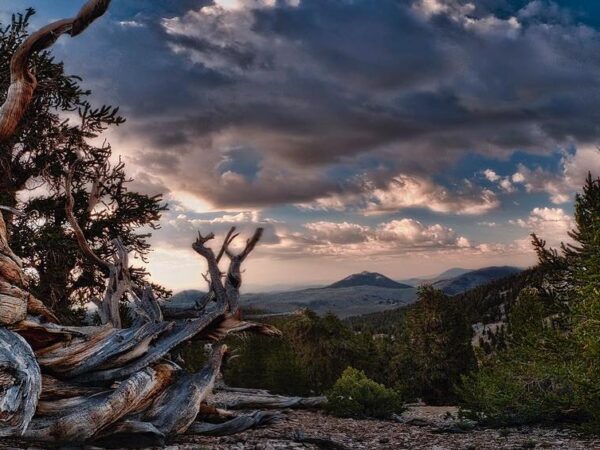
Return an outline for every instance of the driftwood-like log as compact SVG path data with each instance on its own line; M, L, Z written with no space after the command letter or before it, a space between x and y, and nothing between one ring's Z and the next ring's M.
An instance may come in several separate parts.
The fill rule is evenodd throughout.
M326 397L322 396L312 397L292 397L272 394L267 391L258 389L251 389L219 387L215 392L211 400L213 404L226 409L309 409L321 407L326 401Z
M203 422L196 422L189 427L187 433L195 435L216 436L225 436L240 433L249 429L255 428L269 424L282 418L281 414L277 412L263 411L255 411L251 413L241 415L225 422L216 424Z
M0 436L20 435L24 433L33 417L42 388L41 372L32 350L25 340L16 334L0 326Z
M231 417L233 413L217 408L221 405L228 407L305 407L318 404L320 400L271 396L267 393L222 392L215 403L207 404L227 350L226 346L217 344L206 366L197 373L188 373L170 359L172 351L186 341L219 342L229 334L250 331L270 336L278 335L279 331L268 325L243 320L239 310L242 265L262 237L262 229L258 228L239 254L232 253L230 247L237 234L234 227L227 234L217 254L206 244L215 237L212 233L205 236L199 233L192 247L207 262L209 292L191 308L174 310L168 302L159 304L149 286L137 286L132 282L127 249L118 238L113 240L114 256L106 260L100 258L86 239L84 225L77 222L71 187L74 164L65 172L65 214L81 253L107 275L105 294L96 301L102 324L97 326L63 326L43 302L31 295L22 261L11 249L4 220L0 212L0 436L18 436L52 445L90 443L136 447L163 444L169 436L191 432L212 435L230 434L267 423L277 418L275 413L255 413ZM75 18L60 20L43 28L26 39L13 56L11 63L11 83L5 102L0 108L0 144L9 141L18 128L34 95L36 80L29 66L30 55L49 47L63 34L77 35L107 10L110 0L89 0ZM87 209L90 214L100 199L101 174L92 184ZM119 311L125 300L134 318L131 325L125 328ZM197 420L205 416L231 419L221 424L202 423ZM228 271L222 272L219 265L224 255L229 257Z
M211 392L220 369L227 347L223 345L214 351L207 365L199 372L195 374L184 374L161 395L145 415L144 419L152 424L164 434L177 434L185 432L197 417L201 404Z
M169 385L177 369L171 364L162 364L151 368L147 368L138 372L118 386L114 391L104 394L98 394L89 398L84 402L64 411L60 417L33 421L25 434L26 438L37 441L50 442L83 442L94 436L95 434L129 414L142 411L153 401L155 397Z

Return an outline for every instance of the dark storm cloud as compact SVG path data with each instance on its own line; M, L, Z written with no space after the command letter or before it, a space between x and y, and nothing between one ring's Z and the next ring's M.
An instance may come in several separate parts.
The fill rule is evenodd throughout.
M109 20L98 24L86 39L70 44L69 51L80 54L80 71L87 79L100 80L95 88L103 97L124 105L132 119L122 133L136 147L135 161L176 190L187 190L221 207L239 207L308 201L333 194L359 192L364 179L383 186L399 173L409 171L416 175L439 173L470 151L503 158L516 150L542 153L563 145L595 142L600 132L600 34L593 26L593 11L580 7L569 10L567 2L488 0L472 3L456 0L403 1L395 0L328 0L276 1L274 6L258 0L240 0L240 9L219 8L211 2L155 2L131 1L117 2ZM341 179L331 175L339 165L352 166L361 179ZM232 149L249 149L252 157L235 156L241 164L231 164ZM360 166L367 155L378 162L378 168ZM90 61L90 53L99 57Z

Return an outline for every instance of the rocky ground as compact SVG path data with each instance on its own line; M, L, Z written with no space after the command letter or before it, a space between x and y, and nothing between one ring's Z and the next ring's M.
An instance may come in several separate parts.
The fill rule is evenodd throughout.
M600 449L600 439L587 438L566 430L547 429L527 427L500 429L478 429L464 430L466 424L452 417L456 412L456 408L446 407L431 407L417 406L411 408L396 421L358 420L335 418L316 411L288 411L281 421L266 428L252 430L239 435L219 438L193 437L182 438L172 444L171 449L178 450L197 448L232 450L310 449L325 448L329 449L344 448L356 450L367 449L436 449L440 450L461 449ZM309 442L311 438L325 439L321 447Z
M456 408L414 406L394 421L339 419L317 411L286 411L281 420L264 428L252 430L238 435L225 437L205 437L191 436L181 437L169 443L166 450L264 450L309 449L354 450L387 449L394 450L407 449L468 450L491 449L600 449L600 440L578 435L572 431L529 427L498 429L469 429L469 424L455 419ZM0 438L0 449L40 449L34 446Z

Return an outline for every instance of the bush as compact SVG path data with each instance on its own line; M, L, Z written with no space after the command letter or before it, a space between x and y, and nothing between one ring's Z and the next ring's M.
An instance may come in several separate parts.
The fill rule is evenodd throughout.
M392 413L400 413L403 409L402 402L398 393L368 378L362 371L348 367L327 394L327 401L326 409L334 415L341 417L368 418L366 417L381 418L389 418Z

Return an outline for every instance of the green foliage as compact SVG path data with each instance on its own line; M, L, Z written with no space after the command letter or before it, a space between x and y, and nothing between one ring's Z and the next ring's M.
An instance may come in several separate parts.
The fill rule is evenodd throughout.
M402 402L398 393L368 378L363 371L348 367L327 393L327 400L326 409L331 413L340 417L366 418L370 417L383 419L388 418L394 413L402 413Z
M272 324L282 330L283 336L278 339L251 336L242 340L233 338L232 345L240 356L232 361L225 370L225 379L230 384L244 387L265 388L281 394L304 395L322 393L331 387L346 367L353 365L371 374L378 373L381 378L380 361L376 345L371 336L354 333L332 314L320 317L313 312L308 311L298 315L271 320Z
M95 144L103 132L125 121L112 106L92 107L88 100L89 92L81 87L79 78L65 73L63 64L54 60L50 53L46 51L34 55L32 61L38 83L34 99L15 136L0 146L0 204L19 208L25 213L21 216L6 215L12 247L24 260L26 264L37 269L31 278L30 291L56 312L67 323L80 321L80 314L73 311L73 304L81 305L93 298L100 297L104 289L105 273L84 259L74 239L65 215L64 177L70 166L78 162L73 181L74 212L89 243L100 258L108 259L113 253L111 240L119 236L135 258L145 259L149 251L148 231L157 228L161 213L165 209L160 196L148 196L131 190L131 180L126 176L124 164L113 157L109 144ZM8 89L10 60L17 47L27 38L32 9L23 14L14 16L10 24L0 26L0 103ZM90 206L89 188L99 176L103 181L97 185L100 199L94 208ZM147 279L148 275L142 267L132 271L132 278L139 283ZM168 293L157 286L161 296ZM31 191L26 195L17 195L24 190Z
M405 398L415 399L420 398L431 404L441 404L455 401L454 385L460 380L460 376L475 367L475 358L471 344L471 328L459 303L427 285L418 291L418 300L413 307L408 310L390 362L390 383L398 388Z
M575 392L572 381L572 360L568 359L573 353L560 323L552 320L557 307L548 299L543 298L536 289L524 289L512 309L509 318L508 348L491 356L478 371L464 376L459 391L463 408L471 412L477 420L500 426L528 423L549 423L564 419L575 400Z
M533 235L533 243L546 277L543 291L525 289L509 312L509 328L507 348L488 359L478 371L463 378L461 395L465 409L493 424L509 424L539 422L573 421L594 432L600 432L600 346L598 339L600 327L600 180L589 176L581 194L576 196L575 211L576 228L570 233L573 243L562 245L561 252L546 247L545 241Z

